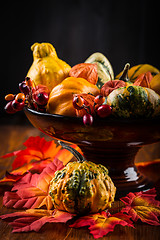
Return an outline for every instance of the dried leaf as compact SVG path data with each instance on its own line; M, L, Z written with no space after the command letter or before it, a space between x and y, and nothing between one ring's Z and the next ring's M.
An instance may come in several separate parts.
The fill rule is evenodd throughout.
M134 85L139 86L150 88L150 83L153 77L151 73L152 72L147 72L143 74L140 74L134 83Z
M50 195L48 194L50 182L54 175L55 171L59 170L63 168L63 166L62 162L57 159L53 159L55 160L49 164L48 165L42 172L41 174L33 174L29 172L28 174L27 174L14 184L14 185L11 192L5 192L3 200L3 204L7 207L20 208L39 208L43 206L47 206L46 207L49 211L53 206Z
M86 109L90 114L94 114L94 109L95 111L94 106L94 101L95 97L93 95L85 93L80 93L82 94L74 94L73 97L75 97L82 98L84 101L85 108L80 109L82 110L77 110L76 108L76 114L78 117L82 117L85 113L86 115Z
M131 217L133 221L137 221L139 219L143 222L153 225L160 225L159 221L157 217L160 216L160 201L155 200L156 195L156 191L155 188L154 188L144 192L140 192L132 193L132 192L127 195L127 196L120 199L124 204L125 202L125 206L121 211L122 213L126 213L131 216Z
M72 67L69 73L69 75L70 77L83 78L87 80L89 82L93 84L96 84L98 80L97 64L85 63L82 63L78 64Z
M114 90L117 89L121 87L125 87L126 86L126 82L125 82L122 80L109 80L111 81L107 81L102 87L101 90L101 94L106 97Z
M10 224L13 228L13 231L11 232L25 232L34 231L38 232L45 223L51 223L55 222L60 223L65 223L69 220L73 218L74 215L67 212L60 211L56 210L45 210L39 209L41 210L34 209L30 209L23 212L17 212L0 216L1 219L5 220L9 219L10 220Z
M95 237L93 238L98 238L102 237L110 232L112 232L113 231L115 226L119 224L123 226L127 226L134 227L131 221L130 220L130 216L126 216L128 215L121 213L117 213L112 215L111 216L109 212L103 211L100 213L98 213L82 217L81 217L75 221L75 223L69 226L72 227L78 228L80 227L89 226L90 233Z

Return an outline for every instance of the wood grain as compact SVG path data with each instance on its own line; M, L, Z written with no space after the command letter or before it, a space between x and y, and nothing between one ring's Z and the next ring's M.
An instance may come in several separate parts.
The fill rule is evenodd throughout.
M12 229L5 221L0 220L0 239L5 240L47 240L54 240L90 240L94 239L89 232L87 228L76 229L72 229L67 226L67 224L57 224L59 223L51 224L47 224L43 226L39 233L32 232L28 233L11 233ZM22 126L24 125L2 125L0 128L0 156L9 152L24 148L23 147L23 142L26 141L29 136L43 136L47 140L51 140L51 138L41 133L41 132L30 125ZM136 223L135 228L124 227L120 226L116 226L114 232L108 233L110 234L100 239L113 240L152 240L150 239L159 240L160 238L160 227L152 226L146 224ZM0 186L0 215L16 211L13 209L8 209L2 205L2 199L4 191L7 191L9 187L4 184ZM6 170L11 170L11 166L13 158L7 159L0 159L0 178L4 175ZM119 207L119 201L114 202L115 207ZM156 158L160 157L157 153ZM141 152L141 160L143 156Z

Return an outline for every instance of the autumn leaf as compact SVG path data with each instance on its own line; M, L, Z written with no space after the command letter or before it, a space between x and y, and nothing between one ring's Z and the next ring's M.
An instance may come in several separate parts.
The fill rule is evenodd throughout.
M83 78L87 80L89 82L95 85L97 83L98 79L97 64L87 63L82 63L78 64L72 67L69 73L69 75L70 77Z
M47 142L44 138L40 138L39 136L35 137L29 137L26 142L23 143L23 144L26 148L27 149L15 151L11 153L9 153L3 156L0 157L3 158L7 158L13 156L15 156L16 157L12 165L12 170L14 170L23 166L26 164L30 163L32 161L37 161L48 160L52 161L53 159L61 148L61 146L59 146L57 147L56 143L53 141L49 141Z
M126 197L122 197L120 200L124 203L125 203L125 207L120 211L123 213L127 213L130 217L131 215L132 220L136 222L139 219L143 222L153 225L160 225L158 218L159 215L160 217L160 201L155 200L156 195L156 191L155 188L154 188L144 192L138 192L134 193L130 192Z
M9 226L10 224L13 228L13 231L11 232L25 232L34 231L38 232L45 223L65 223L69 220L73 218L74 214L57 210L48 210L38 209L40 210L34 209L30 209L23 212L16 212L9 214L7 214L0 216L1 219L10 221Z
M30 171L34 172L41 173L44 168L56 158L63 162L64 166L65 165L71 160L73 156L70 152L65 149L61 149L61 145L57 147L56 142L52 141L47 142L44 138L40 138L39 136L37 137L30 137L24 144L25 147L26 145L26 149L22 150L15 151L11 153L5 155L0 158L7 158L12 156L16 157L12 165L12 170L10 173L6 171L6 175L2 180L1 178L0 183L7 182L15 182L21 178L26 172ZM72 145L72 147L79 151L81 151L80 150L77 145Z
M15 183L11 191L12 192L5 192L3 199L3 203L6 207L21 208L39 208L43 206L47 206L46 207L49 211L53 206L50 195L48 194L50 182L54 175L55 171L59 170L63 168L63 166L62 162L57 159L54 159L54 161L47 165L47 167L43 170L41 174L36 174L28 173L18 181Z
M139 75L137 79L136 80L133 85L145 87L150 88L150 83L153 77L151 73L152 72L147 72L145 73L143 75L143 73Z
M90 233L95 237L93 238L98 238L102 237L110 232L112 232L113 231L115 226L119 224L119 225L126 226L134 227L130 219L130 216L127 215L122 213L117 213L112 215L107 211L103 211L100 213L98 213L86 216L81 217L78 219L71 225L69 226L72 227L78 228L80 227L89 226Z

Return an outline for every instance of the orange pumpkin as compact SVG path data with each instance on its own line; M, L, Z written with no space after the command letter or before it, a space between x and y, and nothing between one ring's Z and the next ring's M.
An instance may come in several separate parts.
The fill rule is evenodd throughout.
M47 106L47 110L49 113L62 115L71 116L76 116L76 110L73 106L73 94L90 93L94 95L94 96L98 95L100 91L97 86L96 86L92 84L86 80L82 78L69 77L64 80L63 80L61 84L59 84L54 88L52 90L50 94L49 99Z

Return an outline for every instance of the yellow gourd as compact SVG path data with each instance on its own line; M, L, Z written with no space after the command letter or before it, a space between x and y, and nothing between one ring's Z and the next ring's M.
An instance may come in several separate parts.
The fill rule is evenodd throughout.
M150 83L150 88L154 90L154 91L160 95L160 73L156 75L152 78L152 79Z
M74 107L73 106L73 94L89 93L93 94L95 96L99 94L101 92L100 91L97 86L92 84L86 80L82 78L69 77L62 81L62 83L53 88L50 94L49 99L47 106L47 110L49 113L62 115L71 116L76 116L76 111Z
M130 68L128 72L128 76L131 82L134 82L140 74L143 74L147 72L152 72L150 73L154 76L159 73L159 70L153 66L148 64L140 64L135 66L134 66ZM122 74L122 72L120 73L116 76L116 79L120 79L119 78Z
M54 47L49 43L36 43L31 46L31 50L33 51L33 63L30 68L27 74L27 77L29 77L34 81L35 85L42 84L42 85L46 85L50 91L57 85L63 81L69 74L69 72L71 68L67 63L58 58L57 54Z

